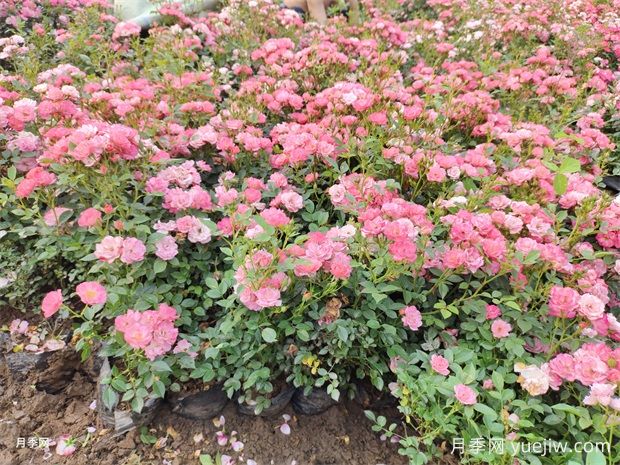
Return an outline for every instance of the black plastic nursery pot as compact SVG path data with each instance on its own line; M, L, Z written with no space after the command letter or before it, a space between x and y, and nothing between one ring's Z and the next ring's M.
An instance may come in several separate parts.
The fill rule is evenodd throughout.
M102 381L111 375L111 369L109 360L105 357L102 362L97 383L97 409L99 416L104 424L115 431L115 435L120 435L150 422L162 401L160 398L149 398L145 400L142 411L139 413L129 410L123 410L118 407L118 402L110 408L105 405L103 401L103 386Z
M299 414L308 415L319 415L338 403L329 395L325 389L319 388L313 388L308 394L304 394L304 389L298 388L295 392L292 398L292 405L295 412Z
M214 385L206 389L168 399L168 401L172 408L172 411L182 417L197 420L208 420L217 416L222 412L228 401L228 397L221 385Z
M277 394L270 399L271 401L270 405L257 414L255 410L255 402L244 402L238 403L237 409L240 414L251 416L272 417L279 415L284 411L291 401L296 391L295 388L285 384Z

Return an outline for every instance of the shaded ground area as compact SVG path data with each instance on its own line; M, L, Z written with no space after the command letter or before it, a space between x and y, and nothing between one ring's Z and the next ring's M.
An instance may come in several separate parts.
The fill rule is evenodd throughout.
M96 412L89 407L95 399L95 384L91 373L81 367L64 390L54 395L39 391L34 386L42 381L40 372L33 371L20 380L12 378L2 357L0 372L0 465L37 464L112 465L168 464L173 465L199 464L199 454L212 454L223 453L236 458L238 465L252 459L259 465L288 465L296 461L297 465L371 465L382 464L399 465L407 463L397 452L397 446L381 441L364 415L362 407L353 402L343 403L318 416L298 416L289 408L291 433L287 437L279 429L283 418L264 419L239 415L231 402L224 411L226 435L236 430L238 440L245 444L241 452L233 452L229 446L219 446L215 437L219 428L211 421L197 421L185 419L171 412L167 403L161 407L151 425L148 433L156 444L144 444L140 438L140 431L133 431L121 437L114 437L98 420ZM29 447L37 437L55 439L64 434L79 438L77 452L65 458L57 455L53 446L46 455L45 450ZM58 366L74 363L71 351L67 350L56 356L53 365ZM25 447L18 447L19 438L24 438ZM86 433L89 427L97 429L91 434ZM396 412L380 412L389 416Z

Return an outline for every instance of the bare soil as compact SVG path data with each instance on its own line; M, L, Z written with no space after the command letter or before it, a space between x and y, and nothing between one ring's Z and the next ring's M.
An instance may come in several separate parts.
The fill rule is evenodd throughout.
M163 404L149 428L149 434L158 439L156 444L146 444L141 441L139 431L135 430L117 438L100 422L95 411L89 407L95 398L96 387L92 372L78 364L71 348L54 355L46 372L31 372L16 380L9 372L3 357L0 361L0 465L44 464L97 465L131 465L154 464L176 465L199 464L198 455L223 453L236 458L238 464L244 464L250 458L260 465L402 465L408 462L397 453L397 446L380 440L377 434L371 431L371 424L364 415L362 407L353 402L344 402L317 416L296 416L289 405L286 411L291 417L291 435L285 435L278 429L283 421L281 417L271 418L250 417L238 414L235 405L230 401L224 411L226 434L237 431L237 438L246 445L240 453L234 452L227 446L218 446L216 439L217 428L212 421L196 421L183 418L172 412L169 405ZM28 438L49 438L53 440L64 434L79 438L77 451L67 458L56 455L54 445L48 450L28 447ZM70 381L58 394L49 394L36 389L46 379L63 370L70 373ZM88 426L97 429L83 445ZM397 419L397 412L388 410L379 413ZM27 447L18 447L19 438L24 438Z

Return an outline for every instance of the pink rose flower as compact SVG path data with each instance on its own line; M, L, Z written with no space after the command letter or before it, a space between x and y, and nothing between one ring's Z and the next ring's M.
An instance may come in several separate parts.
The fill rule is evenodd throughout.
M53 226L58 226L60 218L63 213L72 211L71 209L63 207L56 207L52 209L47 211L44 216L44 223L48 226L52 227Z
M78 224L80 227L87 228L94 226L101 221L102 215L100 211L94 208L88 208L81 213L78 219Z
M578 305L578 312L582 315L591 320L594 320L602 317L605 311L605 305L603 301L599 298L591 294L584 294L579 298Z
M256 302L257 305L263 308L272 307L276 307L282 305L281 297L279 290L271 287L263 287L255 292Z
M450 371L449 368L449 363L447 359L441 355L433 354L430 358L431 368L436 372L445 376L448 376Z
M463 384L457 384L454 388L454 392L457 399L461 404L466 405L474 405L477 401L477 395L475 391L469 387Z
M418 309L414 306L408 306L400 310L401 317L403 325L414 331L418 330L422 325L422 318L421 314Z
M61 308L63 301L62 292L59 288L58 290L48 292L45 296L43 300L41 305L44 317L49 318L57 312Z
M586 405L593 406L597 405L608 406L611 404L613 395L614 395L616 389L616 385L612 384L602 383L594 383L591 387L588 395L584 399L583 403Z
M171 260L177 255L178 251L178 246L174 238L170 235L166 235L156 243L155 248L155 255L159 258L166 261Z
M502 314L501 309L496 305L487 304L486 309L486 319L489 320L495 319L501 316Z
M128 237L123 240L122 251L120 259L123 263L130 264L141 261L144 259L146 248L143 242L136 238L132 237Z
M120 258L122 252L123 246L123 237L118 237L106 236L96 247L94 255L100 260L104 261L108 263L113 263L116 259Z
M492 333L495 338L503 338L509 336L512 329L511 325L505 321L501 319L497 319L492 322L491 329Z
M76 291L82 302L87 305L95 305L104 304L107 300L107 293L105 287L98 283L99 282L90 281L88 282L84 282L80 284L76 287Z
M339 252L334 255L331 261L330 266L330 271L332 275L336 278L341 279L347 279L351 275L352 269L351 264L350 266L351 258L347 255Z
M579 300L579 293L575 290L569 287L553 286L551 289L549 297L549 309L550 307L549 315L556 317L567 318L572 318L576 315L576 310Z

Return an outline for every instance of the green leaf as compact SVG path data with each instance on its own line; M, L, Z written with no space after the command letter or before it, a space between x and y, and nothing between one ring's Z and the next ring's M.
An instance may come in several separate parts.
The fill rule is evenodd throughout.
M207 454L202 454L199 456L199 460L201 465L215 465L211 455Z
M274 329L270 328L264 328L261 333L263 340L268 343L272 343L276 341L277 337L277 335Z
M581 166L579 161L573 158L568 157L563 159L559 169L559 173L566 173L564 174L580 172Z
M107 386L103 389L102 397L104 405L109 409L113 409L115 407L118 400L118 395L111 387Z
M155 361L150 364L151 370L151 371L160 372L168 372L172 371L169 365L165 361L161 360L156 360L158 361Z
M339 339L340 339L344 342L346 342L348 341L349 333L346 327L342 326L338 326L337 328L337 332Z
M163 260L159 259L157 259L154 264L154 270L155 274L158 274L162 272L166 269L167 265L167 262Z
M554 184L554 190L557 195L561 195L565 193L567 189L568 182L568 178L563 174L559 173L555 175L553 186Z
M597 448L596 448L588 452L588 453L586 457L586 465L606 465L606 459L603 453Z

